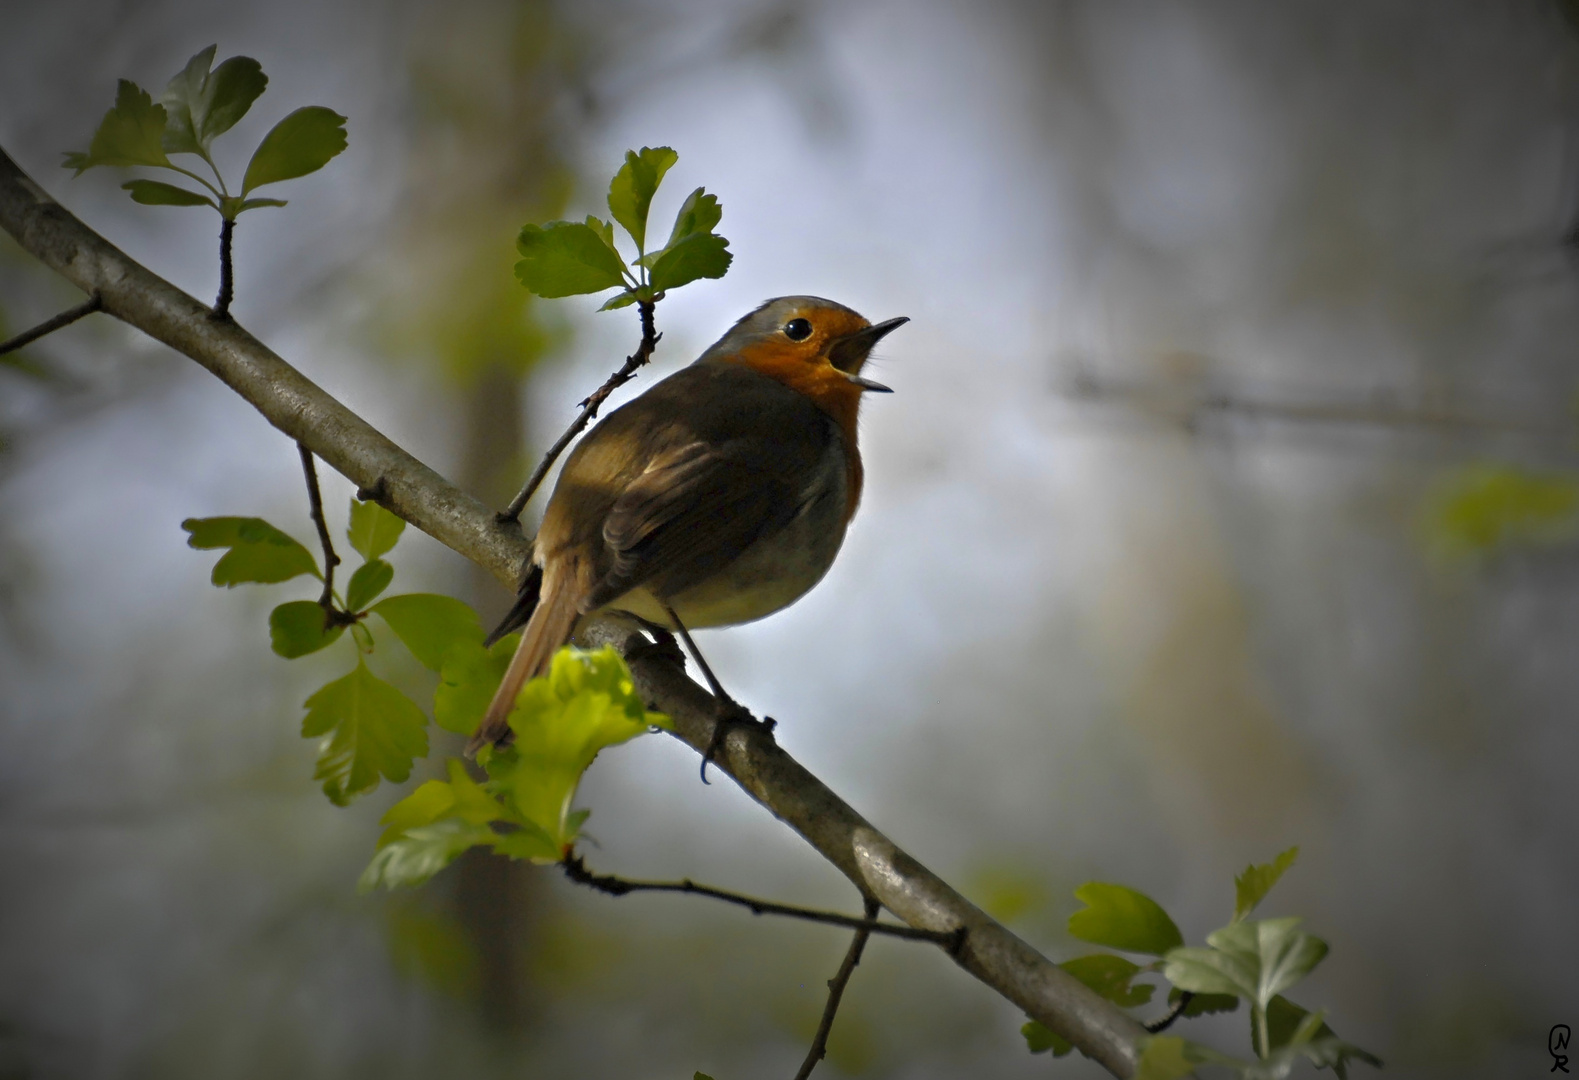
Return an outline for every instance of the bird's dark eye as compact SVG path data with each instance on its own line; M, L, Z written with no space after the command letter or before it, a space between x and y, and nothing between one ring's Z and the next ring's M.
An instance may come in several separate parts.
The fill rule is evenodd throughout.
M813 329L811 324L806 318L797 318L787 322L783 328L784 334L793 341L802 341L809 337Z

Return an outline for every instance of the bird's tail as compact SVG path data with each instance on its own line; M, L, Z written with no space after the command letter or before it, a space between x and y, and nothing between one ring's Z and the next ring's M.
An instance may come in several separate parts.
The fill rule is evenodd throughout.
M483 745L507 745L511 735L507 718L523 685L530 679L546 670L554 653L568 641L581 614L577 598L585 591L576 587L578 575L573 567L566 567L562 561L557 561L543 576L540 595L522 634L521 640L500 685L466 748L466 756L473 756Z

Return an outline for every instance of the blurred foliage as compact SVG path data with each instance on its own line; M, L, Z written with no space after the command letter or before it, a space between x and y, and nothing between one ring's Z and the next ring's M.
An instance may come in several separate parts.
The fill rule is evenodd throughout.
M1502 546L1515 543L1554 543L1571 541L1579 532L1579 475L1554 473L1538 473L1515 467L1484 464L1463 469L1442 481L1428 507L1428 535L1434 546L1453 554L1490 554Z

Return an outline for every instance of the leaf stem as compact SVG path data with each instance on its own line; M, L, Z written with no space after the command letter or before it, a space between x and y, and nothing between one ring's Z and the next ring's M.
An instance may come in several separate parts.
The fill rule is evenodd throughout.
M857 929L844 959L834 978L828 982L829 994L822 1017L808 1053L794 1079L807 1080L817 1063L826 1056L826 1043L844 991L863 953L880 907L876 899L866 898L865 903L867 924Z
M623 896L633 892L670 892L702 895L748 908L754 914L773 914L882 934L909 940L928 941L954 951L963 940L960 931L934 931L877 921L869 900L867 917L860 918L839 913L778 903L695 883L688 879L670 882L632 880L610 875L596 874L589 870L580 856L570 855L560 865L567 877L573 882L591 887L612 896Z
M348 625L357 621L354 617L336 607L334 587L334 570L342 562L334 550L325 518L314 456L306 446L298 442L298 448L308 492L311 518L315 525L324 555L325 568L323 577L324 586L318 602L325 612L325 629L337 625Z
M228 216L222 216L222 225L220 237L220 286L211 317L219 321L230 321L229 307L233 297L232 242L236 219Z
M217 169L215 169L216 178L220 179L220 188L217 189L199 174L174 163L170 162L167 167L184 175L196 181L209 190L217 199L222 200L227 197L222 180L219 176ZM212 161L209 166L213 168Z
M94 292L86 301L0 343L0 355L15 351L48 334L65 327L87 315L102 309L102 298L98 292Z
M556 442L549 449L521 491L496 518L501 523L518 521L522 510L540 485L554 463L573 440L597 414L598 410L611 394L633 378L638 369L648 363L662 335L655 332L654 315L655 301L638 301L643 336L637 351L628 357L622 367L612 374L601 387L580 403L581 411Z

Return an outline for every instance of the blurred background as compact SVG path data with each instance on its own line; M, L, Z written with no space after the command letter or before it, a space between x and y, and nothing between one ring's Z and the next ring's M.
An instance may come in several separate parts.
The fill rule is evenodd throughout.
M595 315L596 298L530 303L510 275L519 225L594 212L626 147L671 144L681 156L653 211L659 233L692 186L718 193L735 265L661 304L658 362L624 397L687 361L765 297L807 291L910 324L885 342L873 370L898 392L865 405L866 502L829 578L790 611L700 641L728 688L780 722L781 743L882 829L1056 959L1082 950L1062 930L1083 880L1120 881L1156 896L1196 941L1232 914L1234 873L1297 843L1302 855L1262 911L1305 916L1333 953L1295 997L1405 1078L1545 1075L1547 1029L1579 1022L1578 463L1574 456L1579 36L1557 2L1067 2L279 2L0 0L0 145L83 221L205 301L217 288L213 214L131 204L110 168L70 179L59 154L85 147L123 76L155 92L201 47L259 58L272 81L219 160L238 175L250 146L290 108L319 103L349 116L350 149L237 228L237 319L431 466L501 506L586 393L637 344L634 309ZM217 591L178 525L187 516L258 513L311 540L295 449L196 364L96 316L0 365L0 1077L787 1077L803 1055L846 935L683 898L596 896L538 868L471 856L416 892L358 897L354 887L396 788L336 810L310 781L314 747L297 736L303 697L350 664L345 647L290 663L268 652L267 610L310 584ZM583 785L592 867L858 911L849 884L729 783L699 784L692 752L658 736L606 753ZM1017 1011L928 948L875 940L855 976L818 1076L1098 1076L1090 1062L1027 1054ZM449 552L411 531L395 553L397 588L450 591L495 616L508 597ZM81 299L0 236L0 337ZM1186 1024L1181 1033L1245 1054L1244 1013ZM389 649L373 662L416 695L432 686ZM351 487L333 476L325 497L338 534ZM430 771L459 746L439 732Z

